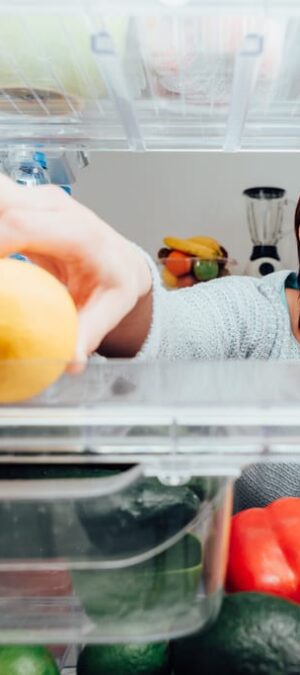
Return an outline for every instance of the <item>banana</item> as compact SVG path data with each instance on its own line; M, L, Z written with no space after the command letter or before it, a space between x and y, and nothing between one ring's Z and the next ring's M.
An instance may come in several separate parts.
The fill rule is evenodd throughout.
M176 288L177 286L177 278L170 272L165 268L164 268L162 272L162 278L164 282L165 285L169 288Z
M201 244L216 251L218 255L221 253L221 248L219 242L214 239L209 237L203 236L196 236L194 237L188 237L187 241L196 243Z
M187 240L183 240L178 238L172 237L164 237L164 244L170 248L180 251L199 258L208 260L216 258L220 255L220 252L210 246L206 246L206 245Z

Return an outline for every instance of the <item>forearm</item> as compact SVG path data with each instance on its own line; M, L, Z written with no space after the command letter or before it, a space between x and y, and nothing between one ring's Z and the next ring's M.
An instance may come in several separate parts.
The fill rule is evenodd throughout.
M142 346L146 340L149 333L152 321L153 305L153 298L152 291L150 291L138 301L135 307L105 339L99 348L98 353L105 357L114 358L130 358L135 356L141 350Z
M211 282L207 284L200 284L188 289L168 291L162 287L159 274L153 261L146 255L152 278L152 289L139 300L135 307L107 337L100 347L99 354L110 357L136 357L140 359L153 360L158 358L170 360L192 359L216 360L226 358L235 358L243 356L243 346L240 339L237 317L234 307L236 298L241 299L244 290L243 286L236 289L234 280L225 282ZM244 307L248 297L246 292Z

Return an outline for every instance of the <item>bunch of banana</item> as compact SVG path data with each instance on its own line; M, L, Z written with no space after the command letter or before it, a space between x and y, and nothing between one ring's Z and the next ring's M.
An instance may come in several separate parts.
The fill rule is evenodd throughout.
M195 283L212 280L220 276L224 276L229 273L227 268L228 258L227 251L215 239L205 236L195 236L184 239L168 236L164 238L165 248L160 249L158 256L163 265L162 270L162 277L165 285L169 288L182 288L194 285Z
M212 238L204 236L197 236L184 239L169 236L164 238L164 244L170 249L179 251L204 260L208 260L218 258L224 258L224 250L216 240Z

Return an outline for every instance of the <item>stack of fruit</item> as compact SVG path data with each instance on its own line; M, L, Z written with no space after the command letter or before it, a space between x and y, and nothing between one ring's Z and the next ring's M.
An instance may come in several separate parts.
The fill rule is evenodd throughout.
M185 239L171 237L166 237L164 240L165 247L160 249L158 254L159 262L162 266L162 277L164 284L167 288L181 288L192 286L197 283L211 280L220 277L229 275L228 265L229 261L227 251L213 238L202 236L196 236Z

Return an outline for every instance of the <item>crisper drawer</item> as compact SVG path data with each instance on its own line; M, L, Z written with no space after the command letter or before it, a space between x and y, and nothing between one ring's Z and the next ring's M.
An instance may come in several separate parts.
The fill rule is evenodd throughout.
M21 404L0 407L0 643L44 643L49 644L143 642L183 635L207 625L217 614L222 596L232 498L232 480L248 462L271 461L300 462L300 364L288 362L166 363L145 363L137 361L90 362L84 372L75 377L67 374L40 396ZM48 364L18 364L18 371L31 375ZM5 390L8 381L1 377L0 392Z
M215 618L221 602L226 564L228 529L231 507L232 486L229 478L201 478L194 476L184 485L163 485L158 478L145 476L142 466L134 465L60 466L7 464L2 466L0 476L0 641L4 643L23 642L55 644L102 642L147 641L183 635L202 627Z

